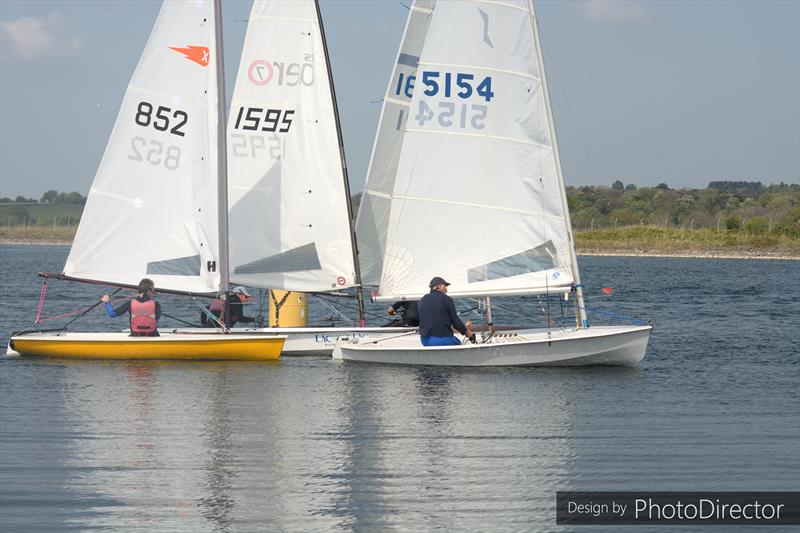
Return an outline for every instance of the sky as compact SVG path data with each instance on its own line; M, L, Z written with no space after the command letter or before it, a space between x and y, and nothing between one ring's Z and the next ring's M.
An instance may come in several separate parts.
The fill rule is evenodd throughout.
M566 185L609 185L616 180L650 187L663 182L674 188L702 188L717 180L747 180L768 183L800 183L800 0L536 0L536 5ZM49 189L88 193L127 86L161 5L159 1L0 0L0 196L40 196ZM405 24L410 0L320 0L342 125L352 192L362 190L383 97ZM223 0L223 11L228 98L232 91L251 2L247 0Z

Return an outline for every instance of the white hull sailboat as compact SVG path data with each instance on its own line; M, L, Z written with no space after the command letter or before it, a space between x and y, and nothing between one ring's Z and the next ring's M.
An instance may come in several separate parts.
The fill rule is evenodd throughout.
M333 358L346 361L415 365L458 366L574 366L601 365L630 366L635 365L643 359L651 330L651 326L596 326L585 329L530 329L499 333L491 336L479 333L476 345L466 342L459 346L421 347L418 335L410 335L376 342L362 340L342 342L334 349Z
M338 344L333 358L349 361L423 365L490 366L578 365L631 365L643 360L652 326L589 326L583 296L532 0L477 1L417 0L411 7L408 25L398 62L415 66L413 81L395 71L390 81L357 225L365 283L379 283L378 301L417 300L428 292L427 281L440 276L450 282L449 297L481 299L486 310L486 332L478 335L474 345L423 347L417 334L364 343L356 339ZM494 327L490 300L502 296L556 295L573 304L576 327L511 330ZM415 56L402 52L411 40L420 52Z
M194 295L226 294L229 285L224 80L222 60L221 6L218 0L211 2L165 1L129 84L106 150L91 188L81 221L63 272L44 276L117 287L135 287L141 278L152 278L158 292ZM22 355L71 357L181 359L278 359L284 338L277 336L233 336L206 332L201 335L164 335L157 337L131 337L124 333L76 333L33 331L12 336L11 347Z

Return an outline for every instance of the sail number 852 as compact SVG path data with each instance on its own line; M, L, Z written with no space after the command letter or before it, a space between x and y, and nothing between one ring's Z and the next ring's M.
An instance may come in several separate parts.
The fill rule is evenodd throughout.
M147 127L152 124L155 129L159 131L169 131L169 133L183 137L186 133L180 129L188 122L188 114L180 110L173 110L167 107L159 106L154 110L153 104L142 100L137 107L137 112L135 116L135 123L140 126ZM172 128L170 126L172 121Z

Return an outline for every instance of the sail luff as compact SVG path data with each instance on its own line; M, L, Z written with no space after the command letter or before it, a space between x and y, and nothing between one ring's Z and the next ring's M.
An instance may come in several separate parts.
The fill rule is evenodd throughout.
M220 273L219 292L224 295L229 291L229 279L228 214L227 153L225 109L226 102L224 66L222 15L221 0L214 0L215 28L216 79L217 89L217 202L218 206L219 264Z
M589 326L583 295L583 290L580 277L573 231L566 193L565 186L554 121L542 51L540 34L538 26L538 19L535 15L533 0L529 0L529 13L530 21L537 52L537 58L540 70L544 95L551 135L557 176L559 181L563 212L565 213L565 221L569 243L569 249L571 257L571 265L581 326L585 328Z
M355 232L353 212L351 198L349 179L339 114L330 60L324 28L318 0L314 0L317 17L317 21L319 25L328 77L332 107L333 107L342 172L343 186L345 197L345 203L350 233L351 252L353 259L356 293L357 311L359 323L363 328L366 324L360 267L359 265L357 243Z
M391 194L405 128L409 116L411 96L409 92L413 87L413 82L417 69L419 56L424 42L434 5L434 0L414 0L411 5L401 41L381 106L381 110L368 166L367 173L355 226L359 249L359 261L362 273L362 280L365 284L377 286L380 280L386 245L388 218L391 202ZM398 116L390 116L397 109ZM393 129L390 120L395 122Z

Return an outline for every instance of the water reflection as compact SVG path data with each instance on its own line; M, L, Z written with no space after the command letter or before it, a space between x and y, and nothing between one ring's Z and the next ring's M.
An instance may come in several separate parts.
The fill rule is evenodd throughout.
M228 531L234 504L231 491L236 473L231 467L232 459L232 434L231 413L229 403L232 396L228 367L210 376L208 391L209 408L204 430L203 441L206 460L204 479L208 496L199 499L197 503L201 507L203 516L212 524L214 531Z

